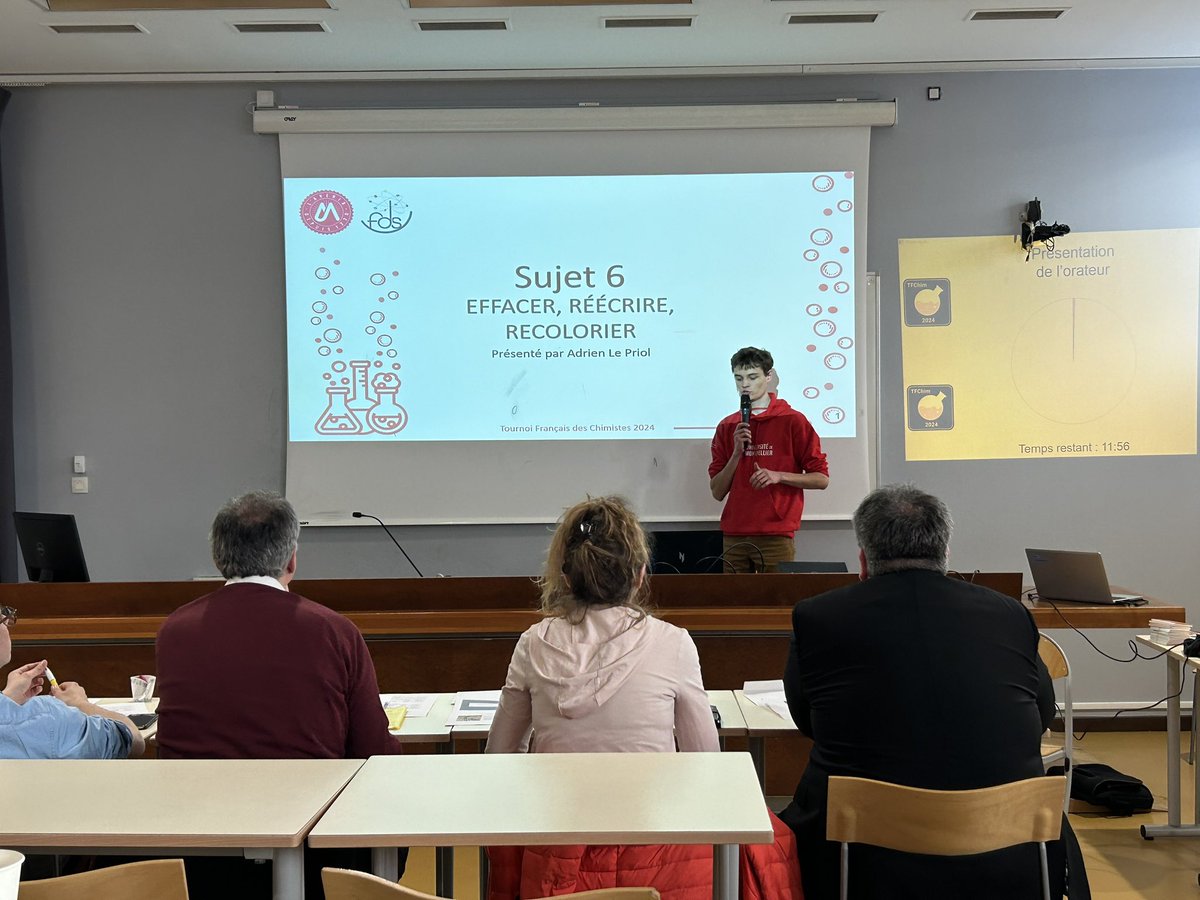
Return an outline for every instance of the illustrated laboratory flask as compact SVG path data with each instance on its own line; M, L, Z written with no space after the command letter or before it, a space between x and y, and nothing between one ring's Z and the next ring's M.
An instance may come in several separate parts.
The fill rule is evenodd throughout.
M357 413L361 413L370 409L375 405L376 401L372 394L368 380L372 362L368 360L354 360L349 362L352 373L351 383L352 391L347 405L349 409Z
M367 414L367 427L377 433L389 435L398 433L406 426L408 419L407 411L396 400L396 395L399 389L399 383L384 385L377 383L375 388L379 398L377 403Z
M326 388L328 399L326 408L317 421L315 427L316 433L327 435L345 435L362 433L363 429L360 420L348 406L349 387L331 386Z

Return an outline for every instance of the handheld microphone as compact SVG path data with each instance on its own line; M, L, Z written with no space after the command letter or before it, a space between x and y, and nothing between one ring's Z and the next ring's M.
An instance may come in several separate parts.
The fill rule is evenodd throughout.
M741 422L748 425L751 420L751 399L749 393L742 392L740 402L740 408Z
M374 520L382 527L412 567L419 577L424 577L419 569L391 532L387 525L378 517L358 511L354 511L350 514L355 518L361 518L366 517Z

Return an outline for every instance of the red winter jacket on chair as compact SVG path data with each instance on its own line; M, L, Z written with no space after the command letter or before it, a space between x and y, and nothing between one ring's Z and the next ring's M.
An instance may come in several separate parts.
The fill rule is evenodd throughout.
M564 846L488 848L490 868L487 900L530 900L604 888L646 886L656 887L664 900L712 900L712 847L705 845L591 845ZM738 860L742 900L803 900L794 833L772 813L771 818L775 839L772 845L742 845Z

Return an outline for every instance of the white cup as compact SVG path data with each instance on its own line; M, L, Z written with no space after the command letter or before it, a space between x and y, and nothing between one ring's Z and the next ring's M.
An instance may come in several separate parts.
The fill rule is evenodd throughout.
M21 867L25 857L19 852L12 850L0 849L0 900L17 900L18 894Z
M136 675L130 677L131 696L134 702L146 702L152 699L154 695L156 680L155 675Z

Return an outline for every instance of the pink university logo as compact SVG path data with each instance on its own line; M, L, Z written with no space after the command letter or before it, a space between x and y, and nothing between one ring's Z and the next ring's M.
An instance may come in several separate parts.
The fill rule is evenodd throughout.
M328 190L321 190L308 195L301 205L300 216L305 226L316 233L328 235L335 234L349 227L353 220L353 207L349 200L339 192Z

